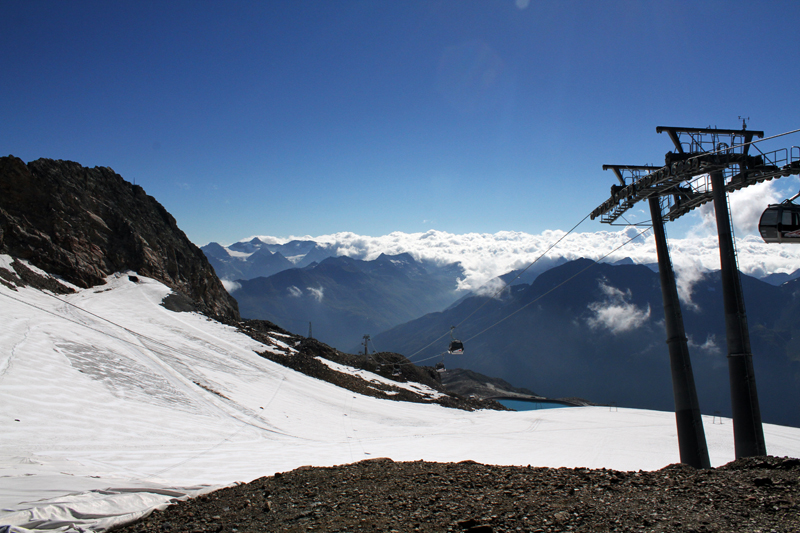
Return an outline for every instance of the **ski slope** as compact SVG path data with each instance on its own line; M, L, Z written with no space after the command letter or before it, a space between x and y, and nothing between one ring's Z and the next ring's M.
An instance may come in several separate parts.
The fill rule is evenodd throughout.
M465 412L433 405L404 403L362 396L296 372L256 355L259 350L292 349L290 337L274 336L275 345L265 345L196 313L172 313L158 304L171 291L159 282L139 276L136 283L118 273L101 286L60 297L30 288L0 288L0 521L13 531L99 529L134 518L177 497L193 496L217 487L307 465L325 466L378 457L406 460L449 461L472 460L489 464L610 468L622 470L657 469L679 460L673 413L601 407L570 408L523 412ZM713 466L734 460L731 420L703 419ZM800 457L800 429L765 424L767 447L770 455ZM9 258L0 256L0 268L8 268Z

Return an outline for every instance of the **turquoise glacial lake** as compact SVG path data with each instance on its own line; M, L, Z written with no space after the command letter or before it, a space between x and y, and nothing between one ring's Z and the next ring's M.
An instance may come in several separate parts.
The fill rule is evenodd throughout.
M573 407L572 405L555 402L546 402L510 399L498 399L498 403L508 408L518 411L522 411L546 409L561 408Z

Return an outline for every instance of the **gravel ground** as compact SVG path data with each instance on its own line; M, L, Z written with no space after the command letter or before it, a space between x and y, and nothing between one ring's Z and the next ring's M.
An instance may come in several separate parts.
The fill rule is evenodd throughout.
M800 459L759 457L742 459L716 469L699 470L683 465L672 465L655 472L622 472L607 470L489 466L467 461L462 463L394 462L388 459L374 459L353 464L325 468L305 467L227 488L176 504L115 531L124 532L297 532L314 531L337 532L557 532L601 532L620 531L643 532L800 532Z

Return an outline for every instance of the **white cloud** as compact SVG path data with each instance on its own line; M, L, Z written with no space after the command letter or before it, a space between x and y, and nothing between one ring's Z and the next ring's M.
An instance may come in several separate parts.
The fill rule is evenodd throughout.
M617 288L608 285L604 282L600 282L599 286L604 296L603 300L589 304L589 309L594 314L587 319L588 325L593 329L608 329L614 334L630 331L639 327L650 317L651 311L649 304L646 310L637 307L628 301L632 296L630 290L624 292Z
M311 294L311 296L317 300L319 302L321 302L323 298L323 294L324 292L322 287L316 288L311 287L307 287L307 289Z
M499 278L492 278L485 284L480 287L475 291L474 291L476 295L480 296L484 296L499 297L506 286L506 283Z
M698 359L702 359L711 364L712 368L722 371L727 367L727 363L726 359L723 355L723 347L721 347L715 335L708 335L703 343L696 343L691 336L688 336L687 343L690 350L693 355L697 355Z
M225 279L219 281L221 281L226 291L231 294L242 287L238 282Z
M716 335L708 335L706 339L702 344L698 344L689 336L687 344L690 348L699 350L705 352L709 355L720 355L722 351L716 339Z
M298 297L302 296L302 290L295 286L289 286L288 288L289 296L292 297Z
M457 288L464 290L477 290L491 279L515 269L524 268L538 258L537 263L528 271L534 273L541 272L555 265L562 258L569 260L580 258L599 259L625 243L635 234L632 227L618 229L609 227L614 230L571 234L543 256L541 255L566 233L560 230L550 230L537 234L507 231L491 234L481 233L455 234L434 230L423 233L408 233L398 232L376 237L345 232L315 237L307 236L293 236L282 238L267 236L257 236L263 241L273 243L285 243L295 239L313 240L330 247L333 255L345 255L358 259L373 260L383 253L390 255L408 253L417 260L428 260L441 264L460 262L466 273ZM800 266L800 246L795 247L764 243L753 229L749 234L737 230L737 244L740 269L745 273L757 276L778 272L791 273ZM691 278L681 269L690 269L699 271L719 270L719 252L715 226L711 233L699 231L704 223L701 219L698 226L685 238L669 238L671 259L685 286L683 296L691 295ZM638 264L653 264L658 262L652 233L648 233L613 252L605 261L612 262L628 257ZM750 222L755 214L772 200L767 197L744 197L742 206L748 206ZM743 190L731 195L732 201L740 194ZM745 208L740 206L735 210L744 212Z
M706 271L700 264L689 257L674 265L677 289L679 298L682 304L687 308L697 312L701 311L699 305L692 301L692 297L693 289L695 284L703 279Z

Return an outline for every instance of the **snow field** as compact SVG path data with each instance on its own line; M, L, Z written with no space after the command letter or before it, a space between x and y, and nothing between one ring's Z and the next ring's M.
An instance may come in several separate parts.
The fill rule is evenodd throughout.
M29 288L12 290L0 285L0 468L0 523L33 530L71 522L91 529L133 517L176 496L293 469L304 465L325 466L387 456L395 460L459 461L468 459L488 464L609 468L622 470L657 469L679 460L674 414L624 408L592 407L520 412L465 412L433 405L405 403L362 396L285 368L255 354L269 348L234 330L194 313L174 313L158 305L170 289L141 275L137 284L122 274L109 277L107 285L59 297ZM713 466L734 460L731 419L703 418ZM771 455L800 457L800 428L764 425L768 450ZM129 489L116 495L95 492L110 487ZM376 381L380 376L344 368ZM89 513L95 518L75 518Z

